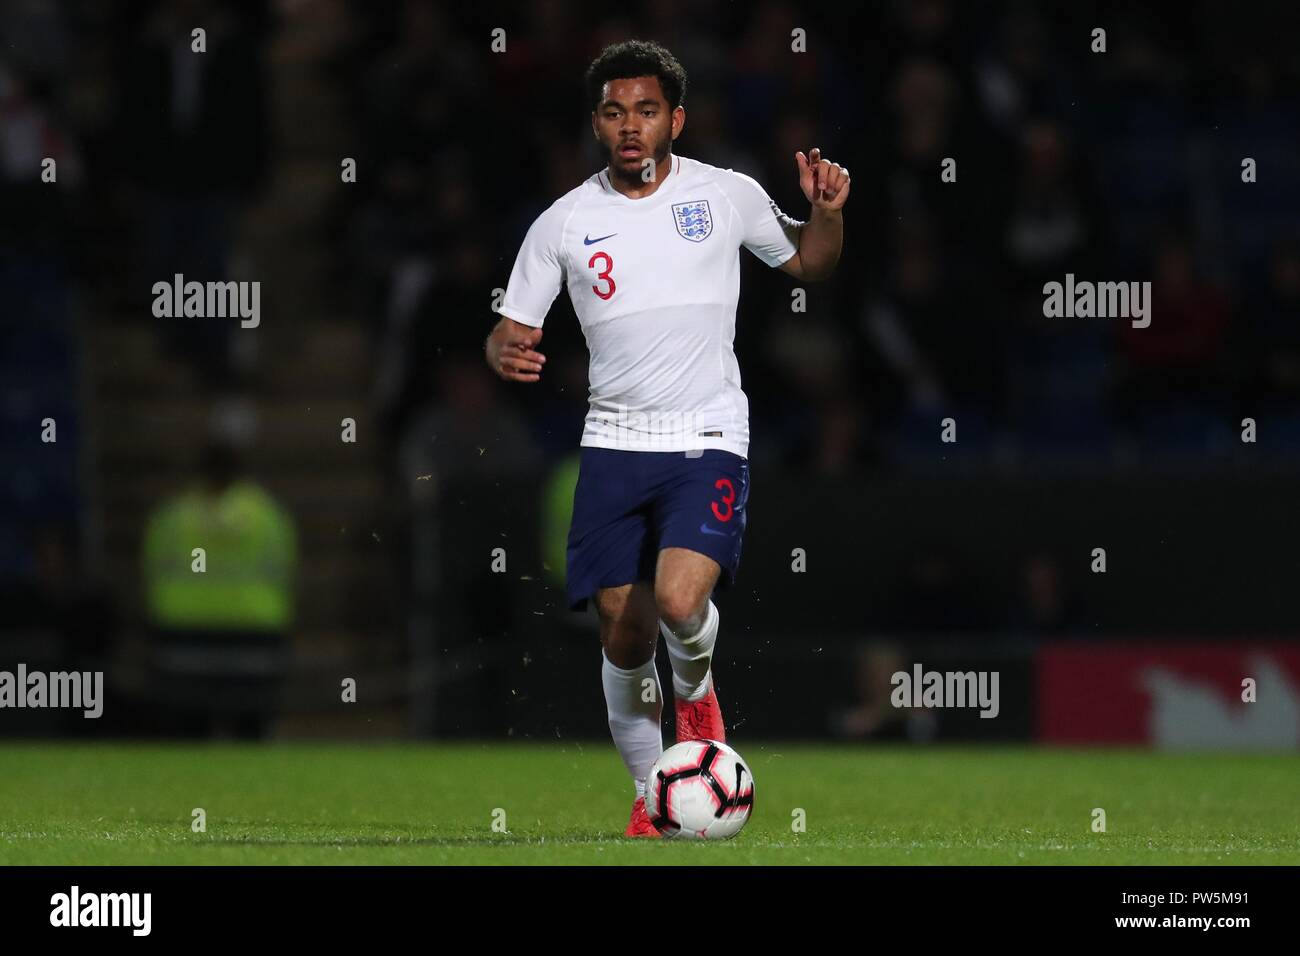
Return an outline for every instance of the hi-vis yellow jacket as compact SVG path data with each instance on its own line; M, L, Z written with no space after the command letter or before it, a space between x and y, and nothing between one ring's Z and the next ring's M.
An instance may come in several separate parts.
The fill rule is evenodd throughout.
M147 607L151 623L157 627L182 630L215 629L282 631L291 625L294 612L294 581L297 556L296 535L291 517L264 489L249 481L239 481L217 495L197 490L185 492L159 506L149 519L144 541L144 577Z

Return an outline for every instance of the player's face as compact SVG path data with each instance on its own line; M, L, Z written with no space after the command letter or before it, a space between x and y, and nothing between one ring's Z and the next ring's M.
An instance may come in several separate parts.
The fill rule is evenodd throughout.
M679 135L684 123L684 108L670 109L657 76L610 80L605 85L602 98L592 116L593 130L597 140L606 151L610 170L625 178L640 178L645 159L652 157L657 165L668 157L672 141Z

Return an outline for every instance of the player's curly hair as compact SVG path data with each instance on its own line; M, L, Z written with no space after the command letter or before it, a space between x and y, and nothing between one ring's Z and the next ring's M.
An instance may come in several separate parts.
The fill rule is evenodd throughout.
M589 67L586 73L586 83L589 101L593 111L598 107L605 83L611 80L648 76L656 76L672 110L682 104L688 78L683 67L666 48L652 41L629 40L606 46Z

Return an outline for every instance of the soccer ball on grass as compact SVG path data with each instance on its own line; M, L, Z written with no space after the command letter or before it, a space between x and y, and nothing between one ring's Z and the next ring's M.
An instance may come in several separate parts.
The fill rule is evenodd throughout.
M722 742L702 739L680 743L666 749L651 769L646 784L645 804L647 813L658 830L666 837L706 839L724 839L734 836L744 827L752 812L754 797L754 778L747 765L736 751Z

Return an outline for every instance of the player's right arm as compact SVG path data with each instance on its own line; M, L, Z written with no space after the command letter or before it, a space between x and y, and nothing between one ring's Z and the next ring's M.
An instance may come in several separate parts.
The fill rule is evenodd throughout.
M509 381L534 382L539 380L545 357L536 351L545 317L564 282L564 266L561 250L564 225L572 211L572 204L562 200L556 202L536 219L528 231L515 262L505 294L498 311L501 317L485 344L485 358L495 374Z
M486 341L486 356L489 366L502 378L511 381L534 382L539 380L545 357L534 348L542 336L542 328L525 325L503 315Z

